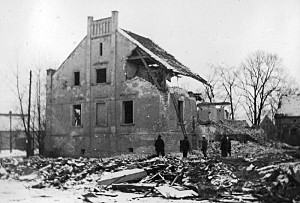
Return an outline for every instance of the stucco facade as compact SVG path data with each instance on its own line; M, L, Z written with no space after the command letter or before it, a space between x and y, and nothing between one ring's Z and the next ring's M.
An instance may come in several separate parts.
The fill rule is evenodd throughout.
M166 145L166 152L179 151L179 140L183 138L175 108L179 109L184 125L189 137L196 136L194 131L197 114L195 97L180 88L172 88L167 85L167 79L185 71L185 67L174 59L178 66L177 69L173 69L170 61L166 62L135 40L126 32L118 28L118 12L113 11L111 17L94 21L92 17L88 17L87 35L57 70L47 69L47 85L46 114L47 122L45 144L46 153L50 156L85 156L102 157L117 154L134 152L143 153L154 153L154 141L158 134L162 135ZM172 98L175 98L175 107ZM194 77L200 77L196 75L190 75ZM183 70L178 69L183 66Z
M291 95L289 96L283 96L281 99L280 105L278 110L276 114L275 115L275 125L278 139L291 145L295 145L300 146L300 95Z

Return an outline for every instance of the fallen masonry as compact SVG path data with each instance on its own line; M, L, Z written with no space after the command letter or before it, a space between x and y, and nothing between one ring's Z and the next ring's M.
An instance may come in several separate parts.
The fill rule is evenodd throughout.
M146 198L151 197L173 199L207 200L213 202L295 202L300 201L300 170L299 149L286 146L279 143L267 143L263 145L251 142L243 143L235 141L233 145L232 157L221 158L218 149L218 141L209 147L209 158L205 159L199 151L193 151L186 159L182 159L181 154L168 154L165 158L134 154L124 155L104 159L88 158L45 158L33 157L29 159L15 158L1 158L0 179L13 179L32 182L31 187L36 188L54 187L61 190L84 189L83 198L89 202L97 202L104 196L111 198L118 198L117 191L129 194L136 194L132 199Z

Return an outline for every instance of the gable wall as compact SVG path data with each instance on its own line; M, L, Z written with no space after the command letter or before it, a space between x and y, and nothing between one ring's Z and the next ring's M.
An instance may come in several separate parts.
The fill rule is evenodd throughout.
M129 153L130 150L141 153L154 153L154 141L158 134L162 134L166 144L166 152L173 151L179 151L179 140L183 138L182 134L173 103L170 97L169 93L163 94L147 81L140 81L134 77L131 81L126 81L125 69L127 62L127 58L137 46L118 32L116 34L108 35L90 39L85 38L56 72L52 76L52 82L49 74L48 78L47 91L47 132L45 148L48 155L59 156L78 156L82 155L80 150L85 149L85 156L108 156L123 153ZM178 89L175 91L176 99L184 100L184 115L185 125L191 139L193 132L193 120L196 116L196 103L194 99L189 97L185 91ZM122 118L122 101L133 100L134 108L134 123L129 125L124 125ZM96 107L97 103L105 104L107 115L107 124L104 126L97 126L96 119ZM82 104L82 126L77 127L72 125L72 106L75 104ZM99 84L96 83L96 68L107 68L107 83ZM78 87L73 85L73 70L80 71L81 85ZM103 42L103 57L99 53L99 44Z

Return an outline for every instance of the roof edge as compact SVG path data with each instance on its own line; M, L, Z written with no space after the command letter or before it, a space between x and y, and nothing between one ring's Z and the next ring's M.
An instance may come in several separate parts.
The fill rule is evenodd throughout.
M176 69L168 63L164 60L163 60L151 51L145 47L139 42L132 37L120 28L118 28L118 32L124 36L133 43L135 44L144 51L156 60L162 64L169 69L171 69L175 72L182 75L193 78L193 79L197 80L202 83L206 85L210 86L205 79L204 79L197 74L193 73L193 75L189 75L179 72L173 69ZM183 65L183 67L187 68L187 67Z

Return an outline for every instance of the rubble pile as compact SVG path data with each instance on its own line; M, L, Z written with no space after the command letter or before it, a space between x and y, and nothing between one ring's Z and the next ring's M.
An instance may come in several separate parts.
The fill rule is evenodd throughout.
M250 142L246 143L232 142L233 157L220 158L218 142L213 142L210 147L209 158L204 159L201 152L194 151L187 159L183 159L180 154L169 154L164 157L158 157L134 154L117 156L105 159L93 158L46 158L32 157L28 159L19 159L13 158L1 159L0 174L0 179L12 178L24 181L34 181L33 188L55 187L61 189L84 189L87 194L83 196L88 202L90 198L96 199L104 195L113 198L117 196L116 191L139 194L138 198L153 197L159 197L175 199L185 199L202 200L207 199L211 201L232 202L285 202L300 201L300 162L295 161L293 157L286 154L284 149L267 145L263 146Z
M215 135L216 133L216 139L219 140L221 139L222 135L226 135L231 138L231 139L236 140L241 142L250 141L262 144L266 142L267 140L267 136L263 129L252 127L246 127L247 123L243 124L245 123L239 121L223 120L219 120L218 122L212 121L208 124L211 126L215 128L216 130Z

